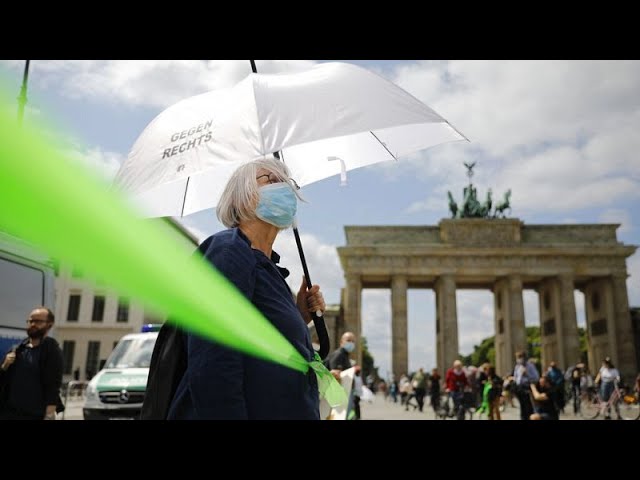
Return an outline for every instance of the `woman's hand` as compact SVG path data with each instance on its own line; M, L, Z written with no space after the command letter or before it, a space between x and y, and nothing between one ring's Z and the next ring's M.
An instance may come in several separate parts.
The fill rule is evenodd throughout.
M312 322L312 314L318 310L324 313L326 306L323 296L318 285L313 285L311 289L307 290L306 282L303 276L301 286L297 294L296 301L298 307L306 323Z

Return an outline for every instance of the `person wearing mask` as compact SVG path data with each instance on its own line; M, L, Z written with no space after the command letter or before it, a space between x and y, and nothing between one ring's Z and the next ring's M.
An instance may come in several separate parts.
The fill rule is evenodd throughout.
M227 229L210 236L199 247L199 252L240 291L295 348L308 363L314 359L314 352L308 327L312 312L325 311L325 303L318 285L308 289L303 279L297 295L293 294L285 280L290 272L278 265L280 257L272 248L277 234L293 225L299 196L296 185L284 163L271 158L263 158L242 164L237 168L228 181L216 208L217 217ZM201 419L277 419L320 420L317 377L311 368L306 374L269 361L245 354L190 332L186 339L187 355L187 367L179 383L170 406L167 418L180 420Z
M516 388L516 393L520 406L520 416L521 420L529 420L533 411L533 407L531 402L530 385L539 381L540 376L533 362L527 362L525 352L520 351L516 353L516 363L513 375Z
M352 367L350 355L354 351L356 346L355 341L355 335L351 332L345 332L342 336L340 342L340 346L327 357L324 363L338 381L340 381L340 372L348 369Z

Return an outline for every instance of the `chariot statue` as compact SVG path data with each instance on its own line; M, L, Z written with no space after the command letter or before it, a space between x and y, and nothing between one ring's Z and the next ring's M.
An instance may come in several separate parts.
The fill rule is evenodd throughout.
M510 200L511 192L510 188L504 195L504 199L496 204L493 213L490 212L493 204L492 199L492 190L488 189L485 202L481 203L477 198L477 192L476 187L472 184L471 179L474 174L473 169L478 162L468 163L464 162L464 165L467 169L467 175L469 178L469 185L463 188L463 200L461 204L457 204L451 192L447 190L449 205L449 209L452 219L459 218L506 218L505 210L511 212Z

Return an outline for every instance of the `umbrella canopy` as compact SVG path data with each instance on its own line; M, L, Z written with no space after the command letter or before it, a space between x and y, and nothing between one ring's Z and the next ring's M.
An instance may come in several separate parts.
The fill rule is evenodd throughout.
M391 160L442 143L466 138L429 107L393 83L356 65L335 62L318 65L307 71L291 74L251 74L232 88L217 90L185 99L166 109L151 122L139 137L115 178L116 185L132 194L147 216L182 216L216 206L227 180L240 164L280 151L300 187L337 174L346 175L346 171L383 161Z

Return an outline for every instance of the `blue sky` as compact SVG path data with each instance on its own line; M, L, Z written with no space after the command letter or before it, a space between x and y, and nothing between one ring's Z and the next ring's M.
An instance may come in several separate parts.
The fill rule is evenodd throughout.
M482 199L490 187L496 199L512 188L512 215L528 223L621 223L617 238L627 244L640 245L638 198L640 194L640 105L640 61L397 61L349 60L393 81L437 111L472 141L442 145L405 159L349 172L347 187L340 187L338 176L304 187L304 195L311 203L300 206L298 220L312 279L323 287L327 301L335 304L344 282L335 247L345 244L344 225L412 225L435 224L448 215L446 193L450 189L459 202L466 179L463 161L478 161L474 182ZM102 172L110 180L144 128L163 109L182 98L235 84L250 73L249 61L31 61L26 121L40 119L51 121L66 135L58 139L62 147ZM434 296L432 291L409 290L410 369L435 366ZM363 294L363 329L382 375L390 368L390 291L366 289ZM481 339L493 333L492 297L488 291L458 291L460 350L468 354ZM292 235L287 231L278 238L275 247L292 273L290 285L298 289L301 271ZM182 219L201 239L221 229L212 209ZM4 61L0 63L0 81L18 94L24 61ZM300 71L311 67L316 61L256 61L260 73ZM637 252L628 260L630 303L640 305L640 261ZM537 324L537 294L526 291L525 296L526 324ZM583 295L575 293L579 323L584 324Z

